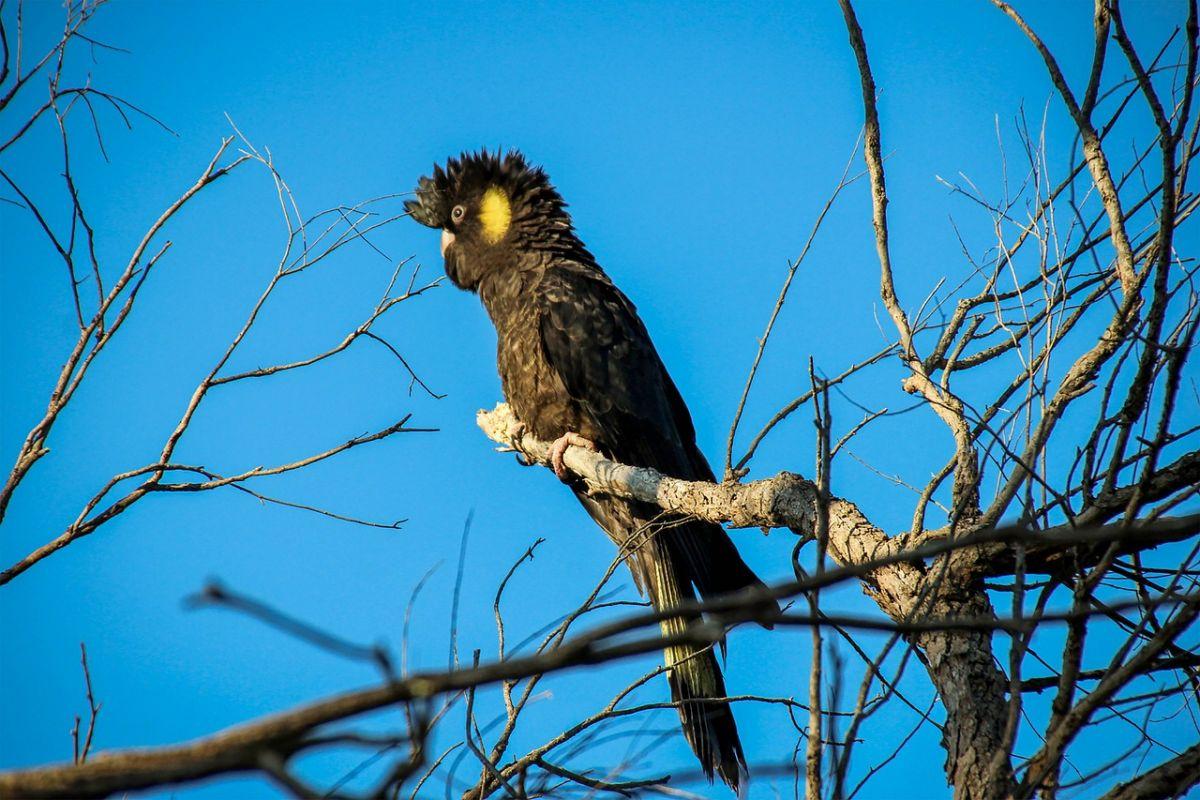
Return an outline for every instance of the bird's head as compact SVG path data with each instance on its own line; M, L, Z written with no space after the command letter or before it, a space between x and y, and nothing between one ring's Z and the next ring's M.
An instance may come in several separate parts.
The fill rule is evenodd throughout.
M432 175L419 178L415 200L405 201L405 209L418 223L442 230L441 248L447 275L455 285L474 292L487 274L521 267L535 251L584 251L574 234L564 202L541 167L530 166L517 150L504 155L483 150L477 153L465 153L433 168Z

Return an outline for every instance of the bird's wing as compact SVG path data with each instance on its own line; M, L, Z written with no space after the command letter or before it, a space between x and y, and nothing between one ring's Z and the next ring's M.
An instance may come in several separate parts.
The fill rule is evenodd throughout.
M695 444L691 416L667 373L632 303L601 274L595 275L560 268L548 271L543 280L538 304L541 337L547 359L574 400L584 408L603 437L599 447L621 463L654 468L669 476L693 480L713 480L711 469ZM760 584L719 524L695 520L674 520L658 534L678 567L706 598ZM629 515L623 508L604 508L606 504L623 502L598 497L588 509L604 526Z
M601 274L559 268L548 270L541 282L538 305L541 338L547 359L573 399L589 414L604 437L598 444L617 460L636 466L652 467L674 477L696 478L689 448L694 448L694 431L688 414L631 302Z

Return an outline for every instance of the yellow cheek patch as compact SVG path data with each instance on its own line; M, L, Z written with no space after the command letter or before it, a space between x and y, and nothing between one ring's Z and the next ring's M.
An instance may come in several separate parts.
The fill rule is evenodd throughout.
M485 191L480 204L479 219L481 224L484 239L490 244L495 244L504 238L510 226L512 216L511 205L504 191L498 187L492 186Z

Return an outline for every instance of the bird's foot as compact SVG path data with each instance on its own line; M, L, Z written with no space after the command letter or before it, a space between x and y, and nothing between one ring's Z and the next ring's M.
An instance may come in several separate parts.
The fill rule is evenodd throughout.
M592 441L574 432L568 432L551 443L550 458L551 465L557 477L564 482L568 480L570 473L563 460L568 446L578 446L596 452L597 448Z
M506 432L509 442L513 451L515 451L518 463L526 467L533 466L537 463L527 455L521 448L521 441L528 431L527 426L519 420L514 420L509 425Z

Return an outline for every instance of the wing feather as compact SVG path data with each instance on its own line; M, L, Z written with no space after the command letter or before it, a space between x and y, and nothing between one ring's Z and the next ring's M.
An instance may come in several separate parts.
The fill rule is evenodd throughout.
M690 416L682 403L673 404L668 394L666 374L661 361L632 303L601 274L559 269L548 270L540 286L540 332L547 359L560 376L569 394L592 418L604 439L597 443L615 459L637 466L651 467L677 477L691 478L690 460L680 433L694 437Z
M596 445L614 459L634 466L651 467L667 475L690 480L713 480L712 470L697 447L690 413L665 369L633 304L601 272L555 268L547 270L539 288L540 331L546 356L573 400L583 408L602 435ZM674 559L703 596L712 596L760 584L720 525L694 520L676 520L659 534Z

